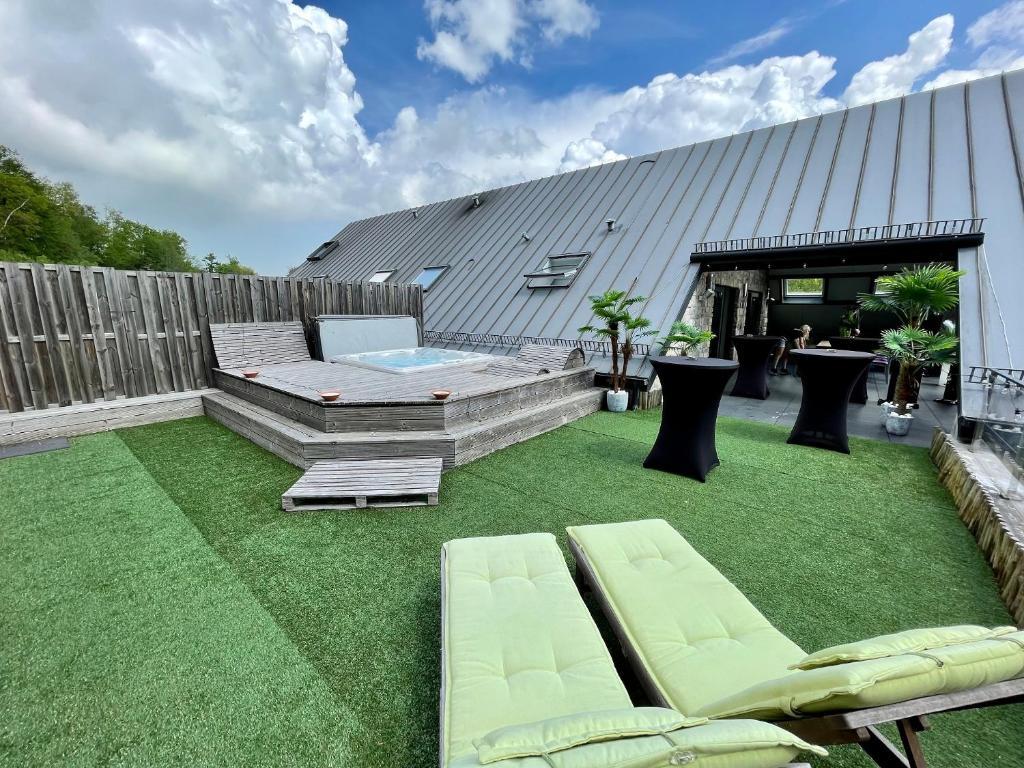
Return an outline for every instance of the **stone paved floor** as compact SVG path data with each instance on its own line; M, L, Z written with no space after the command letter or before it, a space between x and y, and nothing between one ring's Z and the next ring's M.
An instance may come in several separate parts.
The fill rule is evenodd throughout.
M930 444L933 428L938 425L947 431L954 430L958 407L934 402L943 393L935 378L926 378L921 389L920 408L914 411L915 418L909 434L904 437L890 437L881 424L877 398L885 394L886 382L883 372L872 369L868 385L868 404L850 404L848 412L848 432L852 435L910 445L926 447ZM772 395L765 401L724 395L718 412L722 415L768 422L790 427L794 423L799 409L802 390L799 378L790 375L771 377L769 383ZM729 392L732 386L731 381L724 391Z

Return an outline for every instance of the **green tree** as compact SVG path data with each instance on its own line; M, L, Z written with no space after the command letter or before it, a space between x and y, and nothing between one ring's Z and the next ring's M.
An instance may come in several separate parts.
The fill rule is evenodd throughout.
M203 258L203 269L208 272L212 273L227 274L238 274L249 275L256 274L255 270L240 263L237 257L229 256L226 262L222 262L218 261L214 253L210 252Z
M186 240L176 231L157 229L128 218L118 211L110 209L102 219L93 207L82 202L73 186L68 182L51 183L32 172L10 148L0 145L0 255L6 260L53 262L107 266L118 268L176 271L194 271L198 268L189 253ZM256 274L233 256L221 263L211 254L213 271L225 273Z

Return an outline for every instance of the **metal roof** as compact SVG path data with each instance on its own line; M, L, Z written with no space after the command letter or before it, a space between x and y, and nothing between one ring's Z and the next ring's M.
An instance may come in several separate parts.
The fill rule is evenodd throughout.
M1019 149L1024 137L1024 70L482 192L475 208L472 195L352 222L334 238L339 246L320 261L301 263L291 275L367 280L377 270L395 270L392 280L409 282L426 266L450 266L425 295L425 328L436 331L574 338L577 328L591 320L587 296L614 287L650 297L641 310L661 329L679 317L696 283L699 266L690 260L699 243L953 219L984 219L984 246L960 251L960 262L971 272L963 281L962 331L965 364L1021 365L1021 350L1011 359L1008 344L1022 344L1024 303L1018 299L1024 276L1024 187ZM568 288L528 289L525 277L549 255L586 252L592 255Z

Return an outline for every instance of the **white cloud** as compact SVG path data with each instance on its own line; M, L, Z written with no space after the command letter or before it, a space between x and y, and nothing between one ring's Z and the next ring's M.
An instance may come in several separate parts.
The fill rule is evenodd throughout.
M588 36L598 25L597 12L584 0L426 0L425 5L434 33L434 41L420 40L417 50L419 58L456 71L470 82L478 82L484 78L496 61L517 61L528 66L531 60L532 38L537 33L550 43L558 43L571 36Z
M852 106L900 96L910 92L918 79L937 68L944 60L951 49L954 20L952 15L947 14L933 19L925 27L909 36L907 51L868 64L855 74L844 94L844 100Z
M967 30L967 39L973 48L981 48L997 43L1004 43L1008 41L1018 43L1024 40L1024 0L1012 0L978 18Z
M773 57L751 66L734 65L712 72L679 76L672 74L659 75L645 86L632 88L622 94L616 109L595 126L592 137L617 151L637 154L790 120L838 108L839 102L824 96L821 89L835 76L834 59L813 52L803 56Z
M789 18L783 18L776 22L762 33L745 39L733 44L721 54L710 60L710 64L721 64L766 49L790 33L794 27L794 21Z
M922 89L930 89L965 82L1005 71L1024 67L1024 0L1013 0L980 17L968 27L966 37L971 47L978 51L977 57L969 69L946 70L925 84Z
M360 121L362 105L355 76L344 59L348 27L321 9L281 0L179 0L174 4L145 4L127 0L83 0L70 7L61 0L8 0L4 26L0 26L0 142L21 151L31 166L78 183L90 203L120 207L131 215L184 232L202 253L215 233L216 247L251 260L251 249L264 249L263 270L279 273L312 243L351 219L795 119L844 106L824 91L835 76L835 59L815 52L722 67L696 74L665 74L625 91L583 89L542 100L523 90L485 86L459 93L428 109L401 108L389 129L369 136ZM846 92L851 100L909 90L920 73L935 68L947 49L952 20L942 16L911 37L907 52L863 67ZM568 12L575 6L552 1L542 6L552 30L584 29L589 22ZM1003 39L979 48L979 61L996 43L1018 54L1022 49ZM305 241L300 229L315 220L319 229ZM963 73L947 70L935 78L951 81ZM511 43L512 56L523 55L518 43Z

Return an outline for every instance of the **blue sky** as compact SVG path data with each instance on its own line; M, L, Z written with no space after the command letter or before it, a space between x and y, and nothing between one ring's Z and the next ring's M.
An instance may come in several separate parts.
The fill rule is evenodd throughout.
M149 4L128 0L83 0L70 7L59 0L10 0L0 32L0 101L21 106L0 121L0 139L52 178L74 181L88 202L184 233L194 253L232 254L266 273L282 273L349 220L512 182L1016 68L1024 65L1024 1L877 2L611 2L607 0L324 0L312 7L284 0L182 0Z

